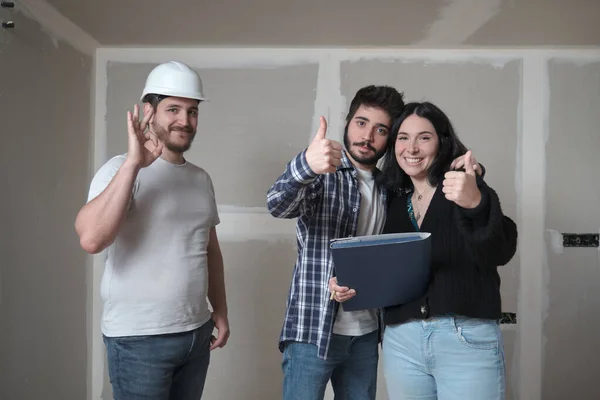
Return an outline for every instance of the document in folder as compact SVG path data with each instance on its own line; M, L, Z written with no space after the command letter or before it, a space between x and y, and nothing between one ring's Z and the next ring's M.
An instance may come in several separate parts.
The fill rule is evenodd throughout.
M351 311L376 308L404 304L415 300L422 296L428 288L431 268L431 233L400 233L335 239L330 241L330 249L332 254L338 285L345 286L356 290L356 295L342 304L345 311Z

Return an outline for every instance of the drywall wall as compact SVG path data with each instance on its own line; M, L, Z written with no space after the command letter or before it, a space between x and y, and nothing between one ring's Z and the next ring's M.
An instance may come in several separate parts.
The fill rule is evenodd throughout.
M86 332L86 258L78 243L73 227L76 212L85 199L90 161L89 148L91 118L90 93L93 62L91 57L82 54L63 42L46 34L38 24L18 13L14 13L15 30L0 32L0 113L2 144L0 148L0 217L0 355L0 398L15 400L48 399L81 400L86 398L86 369L87 355Z
M549 136L547 140L546 201L546 228L559 233L598 233L600 229L600 189L598 174L600 170L600 159L597 154L600 149L600 62L590 62L554 59L549 62ZM600 301L600 254L598 248L563 248L548 235L546 246L547 250L547 278L546 287L548 298L545 311L544 334L545 344L543 398L547 400L573 398L590 400L600 398L600 388L595 384L600 368L600 361L597 356L600 352L600 324L596 317Z
M281 167L304 146L310 133L315 102L318 64L282 67L273 69L199 69L208 101L199 106L199 123L194 144L187 156L193 160L197 160L213 176L218 203L243 207L265 207L265 192L281 172ZM113 155L126 152L127 146L125 115L139 99L145 82L145 77L155 65L141 64L111 63L108 68L107 129L108 135L107 146L108 154Z
M296 252L295 238L292 234L277 240L260 240L238 241L220 240L225 264L231 337L226 347L211 352L212 358L203 398L210 399L281 399L282 374L280 365L281 355L277 346L288 288ZM106 375L102 399L112 399L112 389Z
M99 51L97 69L96 168L112 155L126 151L123 114L138 101L146 75L157 62L176 58L195 67L202 75L210 102L201 105L198 134L188 158L207 169L213 177L223 222L218 231L225 246L250 242L269 247L274 239L294 239L294 221L280 221L265 214L265 190L283 170L287 161L306 146L313 133L319 115L327 116L329 123L328 137L340 140L347 107L356 90L370 83L390 84L405 92L407 100L430 100L439 105L450 115L460 136L487 168L486 180L499 192L506 213L517 221L521 170L518 166L523 68L523 54L516 52L459 52L355 51L316 49L297 50L283 49L200 49L195 52L182 49L104 49ZM275 377L258 398L278 398L281 383L280 360L276 345L283 313L275 314L265 334L256 338L259 348L271 349L263 371L252 377L260 382L263 373ZM516 312L519 286L519 253L510 264L500 269L503 281L504 311ZM512 385L519 373L516 347L517 331L515 325L504 328L505 351L507 360L509 398L521 389ZM229 349L214 353L213 364L207 390L224 390L226 371L234 367L223 360L228 351L241 351L233 341ZM226 255L226 269L254 271L250 262L235 266L238 246L232 245ZM285 268L290 274L295 254L291 251L286 262L265 260L261 268ZM231 314L234 320L253 313L252 303L247 301ZM103 374L103 398L108 399L110 387L107 376ZM239 368L253 369L255 361L243 357ZM378 400L387 399L383 377L379 384ZM279 283L286 294L289 278L281 276ZM96 370L106 371L102 358ZM240 285L233 277L229 285ZM266 95L254 96L257 89ZM279 118L278 123L271 124L272 118ZM326 398L333 398L330 388ZM263 359L257 351L254 357Z
M280 364L281 356L277 346L286 299L296 253L295 240L293 234L276 241L253 240L241 242L225 241L222 245L224 259L227 264L227 278L228 300L232 334L229 344L218 353L213 351L213 361L206 388L206 398L233 399L242 396L249 399L281 399L281 388L282 376Z
M520 232L519 252L511 264L502 268L505 311L518 310L518 325L503 326L507 367L509 399L542 399L560 385L569 388L559 376L570 348L559 343L560 335L552 336L552 332L560 332L560 313L552 316L552 309L568 314L567 321L587 321L574 315L578 311L565 302L557 310L554 292L567 289L560 283L564 277L553 278L554 253L547 255L543 240L546 229L568 229L551 221L564 215L566 198L562 186L555 186L560 196L553 195L549 176L554 174L552 165L563 167L562 152L570 143L552 146L554 136L564 140L581 136L579 129L593 132L596 103L595 69L600 61L600 50L537 50L533 49L477 50L297 49L196 49L176 48L130 49L100 49L97 56L96 84L95 167L99 167L109 156L108 145L119 135L106 128L113 123L111 115L122 121L121 113L138 99L145 75L151 66L168 59L176 59L189 63L202 72L211 71L220 84L213 90L235 93L218 74L264 71L264 82L269 82L268 72L294 71L300 79L307 81L308 65L318 65L313 108L311 130L306 132L305 145L312 136L321 114L329 118L329 137L340 138L346 109L354 91L364 84L375 82L393 84L405 91L409 100L429 99L441 105L451 116L461 137L488 169L487 179L499 192L506 212L517 220ZM252 241L265 245L282 238L293 243L294 221L276 219L269 216L263 206L247 207L223 203L219 200L222 219L219 234L226 246ZM120 94L129 99L113 112L108 100L112 78L124 84L122 73L138 83ZM273 376L271 387L260 393L267 398L278 398L280 356L272 349L269 356L276 365L264 369ZM214 352L211 388L226 387L220 356ZM581 281L576 284L591 284L598 261L589 251L578 268L589 273L589 282ZM272 337L256 337L261 346L275 346L280 320L269 326L277 333ZM591 151L598 147L591 132L576 148ZM594 219L573 214L571 221L579 221L575 229L587 229ZM578 375L579 388L587 388L594 383L591 373ZM276 175L282 171L286 160L278 154L269 154L280 168L271 172ZM93 362L95 371L104 371L104 358L97 353ZM588 337L580 336L574 350L581 355ZM92 341L97 349L102 349L101 336L94 330ZM596 304L588 291L580 303ZM387 399L381 378L378 400ZM202 155L190 152L190 158L202 165ZM102 375L92 382L107 387L106 378ZM229 113L246 115L247 111L236 106ZM568 166L581 165L579 158L571 156ZM551 183L561 185L566 181L581 182L570 177ZM221 168L211 171L217 180L227 174L219 175ZM280 283L287 292L288 281L282 277ZM295 252L291 251L288 256L291 269ZM102 310L94 296L96 315ZM246 358L247 369L253 371L254 365ZM93 390L93 399L100 399L100 391ZM244 304L245 314L253 311L249 304ZM287 138L292 147L302 142ZM261 190L262 181L258 177L256 192ZM283 98L278 106L282 109L288 104ZM230 257L239 257L233 245ZM101 271L101 260L96 258L97 271ZM546 162L546 139L548 143L548 172ZM203 142L200 132L195 148ZM592 174L597 165L584 169ZM550 274L550 287L543 279ZM238 269L238 265L227 264L227 268ZM96 290L100 274L94 276ZM548 355L557 352L558 345L560 357ZM329 389L326 399L334 398ZM274 130L273 137L282 133ZM110 95L115 102L119 96ZM550 124L555 127L550 135ZM598 200L589 200L589 206Z

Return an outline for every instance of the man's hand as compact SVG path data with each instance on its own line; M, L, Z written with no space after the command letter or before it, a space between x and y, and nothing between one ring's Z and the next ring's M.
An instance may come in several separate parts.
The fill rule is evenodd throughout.
M451 164L450 169L453 170L464 168L466 169L465 162L465 160L466 154L456 158ZM477 175L481 176L482 174L482 169L481 167L474 156L472 155L472 151L470 151L471 153L471 162L473 170L476 171Z
M347 287L342 287L337 284L337 277L332 277L329 281L329 289L331 293L331 299L335 299L337 301L341 303L348 300L356 295L356 291Z
M225 346L228 340L230 333L228 320L227 316L217 312L213 312L211 317L213 321L218 332L218 337L212 336L211 341L210 351L211 351L217 348L221 348Z
M320 116L320 126L316 135L306 151L306 158L309 166L315 174L322 174L335 172L337 166L341 165L341 156L342 146L339 142L327 139L326 140L327 123L324 117Z
M127 113L128 137L128 143L127 162L139 169L144 168L150 165L162 154L164 144L159 141L155 134L150 131L144 132L148 126L149 122L153 115L153 111L151 107L140 123L139 118L139 106L135 104L133 116L129 110Z
M450 171L445 174L445 178L443 182L443 192L446 198L454 202L458 205L464 208L471 209L477 207L481 200L481 193L477 186L476 179L476 175L471 157L471 151L468 151L465 155L464 159L465 167L465 172L455 171Z

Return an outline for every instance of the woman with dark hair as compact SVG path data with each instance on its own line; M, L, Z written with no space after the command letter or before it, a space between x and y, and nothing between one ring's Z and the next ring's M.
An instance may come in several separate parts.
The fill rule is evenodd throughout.
M423 231L431 233L431 252L432 271L428 290L422 297L411 303L386 308L384 316L383 368L390 400L418 399L423 400L489 400L505 399L505 371L503 345L499 323L501 315L500 279L497 267L508 263L517 251L517 229L515 223L503 214L498 196L475 172L471 152L460 142L447 116L435 105L425 102L407 104L402 114L395 123L390 138L390 147L386 155L380 178L393 196L390 201L384 233ZM463 155L464 170L454 170L453 160Z

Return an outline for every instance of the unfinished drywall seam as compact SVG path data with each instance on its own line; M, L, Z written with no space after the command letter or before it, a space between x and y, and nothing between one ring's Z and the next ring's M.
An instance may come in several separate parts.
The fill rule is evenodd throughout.
M104 385L105 353L101 330L101 318L103 307L100 292L100 285L105 263L105 253L92 256L91 281L90 293L92 313L90 326L91 332L88 333L88 340L91 344L91 349L87 351L91 356L91 368L88 372L91 385L88 389L91 396L90 400L101 400ZM106 131L107 97L108 80L107 73L108 61L96 51L94 66L95 77L94 92L95 92L93 154L93 168L94 174L107 160L107 135Z
M90 56L94 56L96 49L100 47L100 43L98 42L89 34L63 15L45 0L19 0L16 4L18 10L22 11L25 15L38 22L43 28L43 30L51 36L56 46L59 39L69 44L79 51Z
M340 73L340 61L328 54L325 54L319 62L319 65L314 112L311 131L309 137L309 143L312 141L320 125L320 116L326 117L327 125L327 139L338 140L341 131L340 127L343 117L340 111L341 86Z
M342 88L341 69L342 59L334 54L331 59L331 80L329 88L330 90L329 98L332 122L332 130L337 136L343 140L343 131L346 124L345 120L348 108L348 100L342 93Z
M424 47L435 46L460 45L464 42L497 14L501 9L502 0L447 0L440 11L440 16L429 28L425 38L413 44L415 46L420 46ZM465 14L470 16L464 19ZM462 21L458 25L456 21Z
M595 51L591 50L575 56L568 54L563 54L561 53L549 55L548 58L550 60L554 63L568 64L573 66L582 67L591 63L596 63L600 62L600 49L596 49Z
M94 297L94 257L88 256L85 263L86 273L86 342L87 346L86 379L86 400L93 400L94 374L93 376L95 358L94 357ZM91 181L95 168L95 154L94 141L96 137L95 133L95 118L97 97L96 90L96 71L97 67L96 58L94 55L92 62L92 78L90 81L90 115L93 117L89 120L91 136L89 139L88 158L88 180Z
M443 49L374 49L370 50L366 49L361 50L355 49L339 49L334 51L337 58L341 61L357 61L376 60L394 62L413 62L417 61L426 64L477 64L490 65L496 68L503 68L506 63L519 59L527 53L519 49L511 50L496 50L492 51L488 50L468 49L457 50Z
M280 67L310 64L316 64L328 53L328 49L294 49L284 48L280 49L266 48L197 48L193 49L187 48L102 48L97 51L105 59L111 62L136 63L159 63L169 60L177 60L198 68L214 69L243 68L262 68L266 69Z
M245 213L236 212L232 213L219 213L221 223L216 227L218 236L221 242L233 242L235 243L253 241L257 240L271 243L283 240L287 242L292 241L296 238L295 223L295 219L286 219L276 218L267 213Z
M531 54L523 58L521 142L520 150L521 170L520 205L519 243L520 253L520 275L518 312L519 318L517 338L518 343L519 371L518 388L519 398L523 400L541 400L543 359L543 319L545 298L547 289L544 282L544 270L547 269L544 238L545 226L545 172L546 168L545 145L547 137L548 99L548 70L546 57L540 54Z
M562 254L564 251L563 241L563 237L562 233L556 230L552 229L546 229L547 236L552 250L555 254Z
M319 65L316 87L316 93L314 107L314 111L311 128L308 139L308 145L310 145L320 126L320 116L324 117L328 124L330 123L330 109L329 105L330 99L328 95L329 90L328 86L330 81L330 65L331 63L330 56L326 55L320 60ZM330 133L329 128L327 133Z
M217 227L218 236L221 241L235 242L244 242L252 240L260 240L270 242L284 240L288 241L295 239L295 219L282 219L271 216L266 207L242 207L227 205L219 205L218 210L221 223Z
M318 63L326 59L333 61L387 60L405 62L418 61L426 63L479 63L501 68L508 62L530 55L542 55L546 57L581 58L596 58L600 53L599 48L557 49L522 48L486 49L426 49L404 48L270 48L133 48L99 48L97 54L104 59L111 62L134 63L159 63L169 59L179 60L199 68L274 68Z
M101 52L97 52L95 59L95 81L96 103L94 117L95 132L94 141L94 172L98 170L107 160L107 126L106 122L107 110L107 100L108 78L107 74L108 60L101 56ZM127 121L124 116L124 123Z

